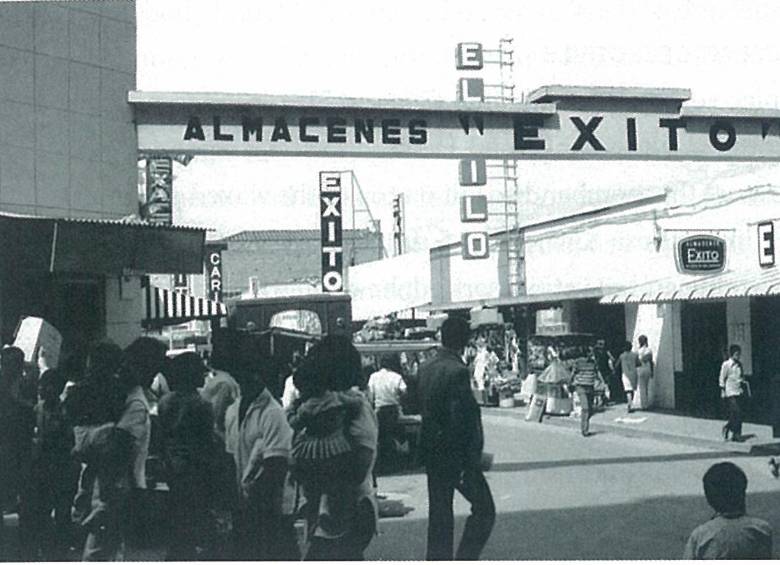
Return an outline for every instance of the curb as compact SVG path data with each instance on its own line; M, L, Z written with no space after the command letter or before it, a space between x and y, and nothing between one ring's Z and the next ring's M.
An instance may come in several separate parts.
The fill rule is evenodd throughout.
M590 429L599 432L612 432L625 437L642 437L655 439L673 443L748 455L769 455L780 454L780 439L775 440L749 443L730 442L646 429L634 428L608 422L591 421ZM575 429L579 428L579 419L563 416L545 415L541 424L547 424ZM492 409L488 414L519 419L525 422L526 407L511 410L507 409ZM603 411L596 414L604 414ZM536 422L527 422L531 424Z

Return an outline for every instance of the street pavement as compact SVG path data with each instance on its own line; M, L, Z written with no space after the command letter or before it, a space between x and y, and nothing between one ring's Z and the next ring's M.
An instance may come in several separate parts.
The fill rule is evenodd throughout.
M710 518L712 513L705 500L700 480L710 464L729 459L742 467L748 477L748 512L768 520L775 527L780 524L780 481L770 476L766 456L732 452L727 444L712 442L699 446L649 437L631 437L608 428L584 439L576 425L567 426L530 423L499 409L484 409L483 414L487 451L495 454L494 466L487 474L498 512L495 528L482 556L486 559L538 560L645 559L680 559L686 539L694 527ZM380 520L379 535L366 553L367 559L424 559L427 521L427 497L424 473L380 477L380 491L414 509L404 517ZM468 504L456 494L457 536L468 513Z

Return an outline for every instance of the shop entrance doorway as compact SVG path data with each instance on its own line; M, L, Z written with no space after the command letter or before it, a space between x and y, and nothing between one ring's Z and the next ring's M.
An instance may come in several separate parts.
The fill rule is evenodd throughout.
M91 344L106 338L105 290L105 280L101 277L65 275L51 278L49 282L50 293L47 307L48 313L45 317L62 333L63 339L61 354L62 360L67 359L72 355L83 355Z
M751 326L753 373L750 377L751 387L753 393L748 417L753 417L761 423L775 423L772 414L774 404L780 405L777 399L780 388L780 326L777 322L780 317L780 297L763 297L751 300Z
M727 348L727 322L725 302L714 302L702 303L684 302L681 311L681 322L683 365L683 373L677 380L675 388L675 405L685 412L701 417L721 418L722 414L722 405L718 380L720 367L724 359L724 352Z

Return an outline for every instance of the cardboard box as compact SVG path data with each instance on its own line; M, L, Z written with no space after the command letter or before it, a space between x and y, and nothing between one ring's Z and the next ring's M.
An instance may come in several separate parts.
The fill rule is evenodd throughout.
M39 349L43 348L46 352L50 367L54 368L58 366L62 339L60 332L53 326L42 318L29 316L21 319L17 328L13 345L20 348L24 353L25 362L36 363Z

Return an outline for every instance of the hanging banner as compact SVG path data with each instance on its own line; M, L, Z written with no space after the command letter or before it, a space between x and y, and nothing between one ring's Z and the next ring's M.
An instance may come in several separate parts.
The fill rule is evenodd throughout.
M321 242L322 288L324 292L343 292L343 251L342 228L341 176L340 172L320 172L320 189L321 231Z
M172 225L172 160L168 157L151 157L147 159L146 172L146 200L140 205L140 215L143 220L156 224Z
M223 278L222 257L221 252L224 247L215 245L207 245L204 247L205 257L205 265L206 275L205 279L206 283L206 295L211 301L222 302L223 292Z
M140 151L155 154L176 154L267 155L514 159L780 161L780 110L775 108L727 108L687 106L691 93L688 89L620 87L545 86L528 94L526 103L466 102L281 96L208 93L171 93L129 92L129 101L134 110ZM470 100L477 83L467 83Z

